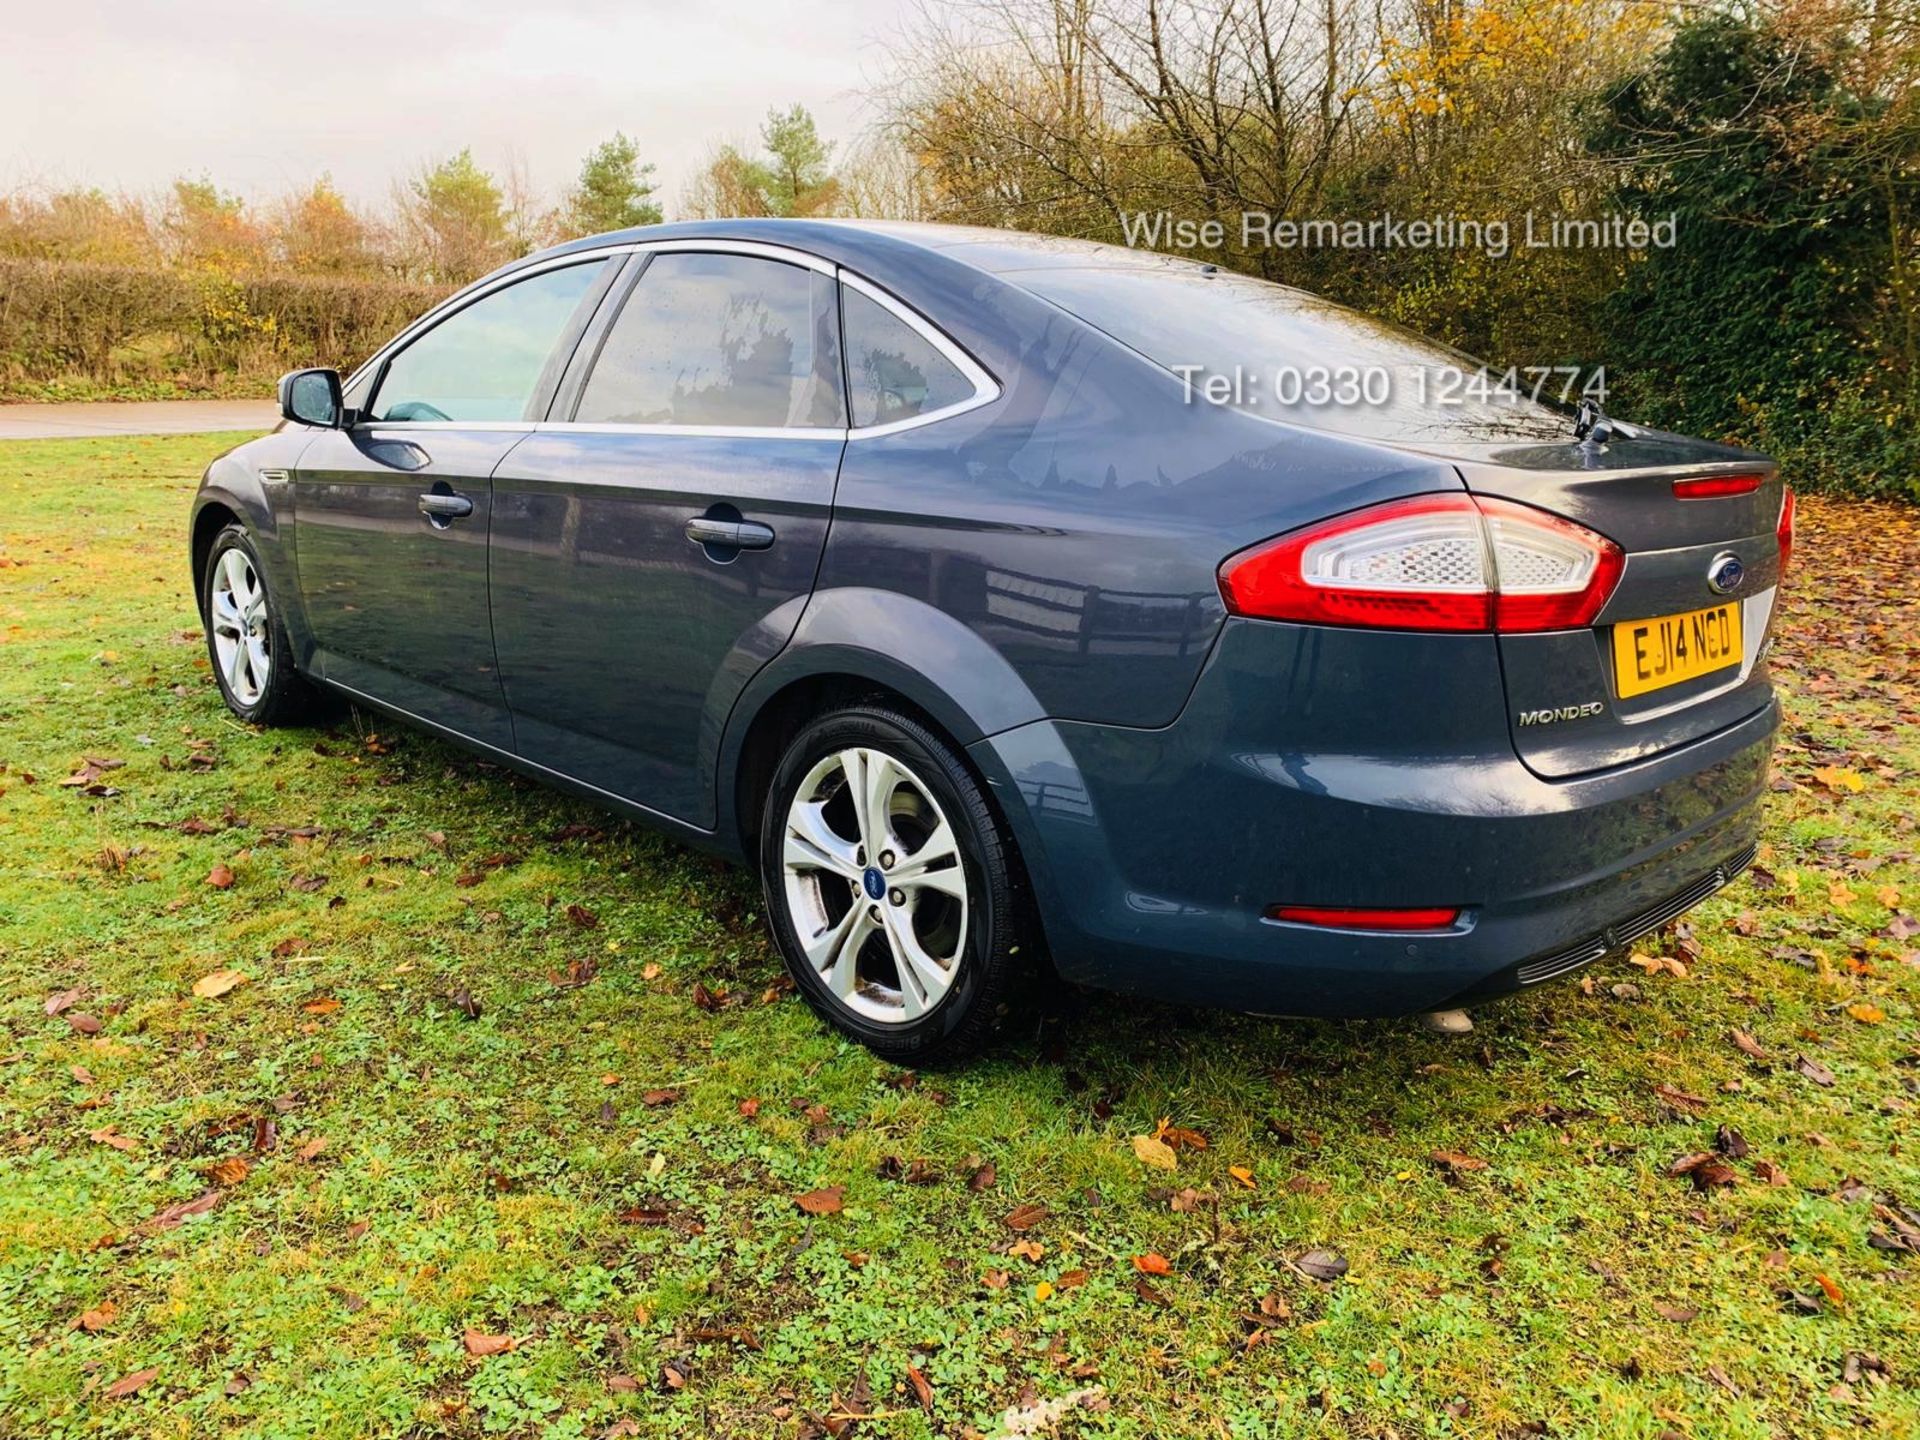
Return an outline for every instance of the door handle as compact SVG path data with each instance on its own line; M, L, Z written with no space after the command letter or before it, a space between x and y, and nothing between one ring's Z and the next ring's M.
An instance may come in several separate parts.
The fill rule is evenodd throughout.
M729 549L763 550L771 547L776 537L772 527L758 522L712 518L701 515L686 522L685 532L691 541L708 547Z
M454 519L469 517L473 512L474 506L471 499L463 495L448 493L429 492L419 495L418 506L420 513L437 523L443 524Z

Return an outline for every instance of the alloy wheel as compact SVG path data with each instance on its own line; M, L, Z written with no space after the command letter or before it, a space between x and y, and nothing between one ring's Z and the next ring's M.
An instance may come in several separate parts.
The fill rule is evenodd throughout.
M905 1025L914 1022L938 1005L955 981L966 941L969 910L967 879L955 831L929 787L904 762L878 749L852 746L816 761L788 806L781 853L785 898L806 960L839 1004L873 1023Z
M237 547L226 549L217 563L210 592L209 613L216 663L230 694L243 708L257 705L265 693L271 670L269 609L265 585L245 551Z

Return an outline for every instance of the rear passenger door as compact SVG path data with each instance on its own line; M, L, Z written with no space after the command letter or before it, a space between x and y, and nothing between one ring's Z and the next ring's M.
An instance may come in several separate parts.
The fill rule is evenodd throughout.
M703 828L715 823L712 765L721 726L742 686L790 637L812 587L826 533L847 428L833 276L826 263L773 247L692 242L645 251L574 356L547 420L494 471L491 571L493 626L501 676L521 757L600 790Z

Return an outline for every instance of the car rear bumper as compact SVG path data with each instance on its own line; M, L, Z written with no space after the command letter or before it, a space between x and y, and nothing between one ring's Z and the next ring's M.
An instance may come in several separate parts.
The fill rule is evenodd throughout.
M989 737L972 747L1021 844L1056 967L1076 982L1192 1003L1265 1013L1349 1017L1403 1014L1473 1002L1566 974L1645 933L1721 887L1752 858L1777 717L1773 703L1717 732L1642 762L1571 780L1545 780L1525 768L1508 744L1497 660L1486 637L1338 636L1304 627L1230 625L1187 709L1173 725L1152 731L1043 720ZM1411 934L1335 931L1263 919L1273 903L1361 906L1463 906L1452 930ZM1392 674L1427 703L1395 711L1341 690L1364 675Z

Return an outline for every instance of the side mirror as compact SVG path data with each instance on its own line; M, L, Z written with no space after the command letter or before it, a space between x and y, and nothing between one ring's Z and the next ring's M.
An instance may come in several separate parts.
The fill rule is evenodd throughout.
M278 398L283 418L300 424L332 428L342 424L343 408L341 380L337 370L315 368L289 372L278 381Z

